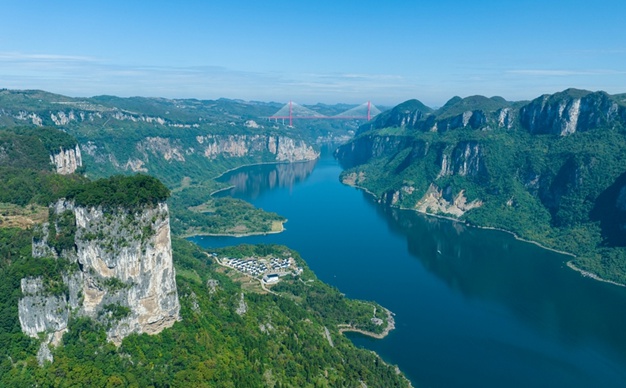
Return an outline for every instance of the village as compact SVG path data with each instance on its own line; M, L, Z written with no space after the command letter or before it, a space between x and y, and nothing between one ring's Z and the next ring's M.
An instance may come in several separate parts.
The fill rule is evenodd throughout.
M297 266L295 260L291 257L284 259L269 256L264 258L249 257L241 259L237 258L224 258L218 259L220 264L234 269L240 272L261 280L265 284L274 284L280 282L280 277L292 274L297 276L304 270Z

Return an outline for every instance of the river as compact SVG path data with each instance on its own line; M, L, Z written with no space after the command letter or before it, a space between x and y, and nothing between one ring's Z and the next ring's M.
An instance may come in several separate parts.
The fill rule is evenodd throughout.
M195 237L190 239L203 247L215 247L245 243L279 243L297 250L320 279L338 288L349 297L377 301L395 313L396 328L386 339L376 340L356 334L347 334L356 345L375 351L388 362L398 366L417 387L626 387L626 288L591 280L566 267L569 257L517 240L507 233L469 227L452 221L425 216L414 212L383 207L362 191L340 184L338 177L342 169L328 151L316 162L244 167L222 177L236 187L222 194L244 199L265 210L276 212L288 218L285 232L278 234L237 238L225 237Z

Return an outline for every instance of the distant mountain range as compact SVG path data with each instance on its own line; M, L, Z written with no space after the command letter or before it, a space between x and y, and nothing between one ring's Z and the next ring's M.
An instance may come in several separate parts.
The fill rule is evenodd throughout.
M357 120L297 120L292 127L268 118L282 107L281 103L250 102L225 99L211 100L100 96L88 98L73 98L37 90L14 90L0 89L0 127L57 127L77 138L87 174L91 177L102 177L117 173L146 172L159 178L171 187L176 187L184 179L199 183L238 165L261 162L307 160L317 157L316 144L332 141L345 141L352 137L361 122ZM344 104L328 105L319 104L306 107L329 116L341 113L352 106Z
M570 89L551 95L544 95L532 101L511 102L499 97L470 96L465 98L453 97L442 107L436 110L431 109L417 100L409 100L380 115L371 123L361 127L360 132L367 130L394 127L426 131L444 132L448 130L465 128L472 129L523 128L532 133L543 133L562 134L585 131L604 126L609 126L626 121L626 94L610 95L604 92L593 92L575 89Z

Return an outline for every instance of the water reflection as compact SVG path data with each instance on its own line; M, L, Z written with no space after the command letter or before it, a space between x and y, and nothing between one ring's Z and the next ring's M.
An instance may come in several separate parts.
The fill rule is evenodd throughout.
M312 172L317 164L317 160L311 161L283 164L257 165L235 171L224 176L221 181L225 182L232 186L232 189L221 192L219 196L236 196L244 194L251 199L255 199L264 192L283 187L291 188L296 184L306 179Z
M565 262L571 258L546 250L534 245L515 240L511 235L502 232L478 229L453 221L426 216L415 212L380 206L369 198L367 202L383 215L393 233L406 237L409 253L420 261L425 268L446 283L448 287L461 293L467 298L495 302L513 312L517 317L544 334L571 345L599 340L626 359L626 316L623 312L626 289L619 287L583 278L577 273L565 267Z

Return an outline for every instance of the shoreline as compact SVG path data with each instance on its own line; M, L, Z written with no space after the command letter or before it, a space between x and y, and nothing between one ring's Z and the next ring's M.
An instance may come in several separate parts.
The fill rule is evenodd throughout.
M387 314L387 325L382 333L377 333L371 332L361 329L349 326L338 325L338 329L340 333L350 332L354 332L373 338L378 339L382 339L386 337L391 331L395 329L395 320L393 317L394 314L388 309L383 307Z
M319 155L314 159L309 159L294 161L278 161L262 162L246 164L236 167L231 168L221 173L215 177L210 179L215 180L220 178L230 172L236 171L236 170L241 168L248 167L263 165L277 164L284 164L301 163L314 161L319 159L320 155ZM217 191L221 191L221 189Z
M240 234L232 233L195 233L191 234L185 233L177 236L185 239L195 237L233 237L237 238L281 233L285 231L284 223L288 221L286 218L285 221L281 222L281 226L280 230L265 232L253 232ZM279 161L263 162L246 164L236 167L231 168L210 179L217 181L216 180L229 173L242 168L263 165L269 165L273 164L277 165L281 164L302 163L314 161L319 159L320 155L319 155L314 159L309 159L290 162L291 161ZM212 191L209 195L211 197L221 192L229 190L235 187L234 185L229 185L229 186Z
M343 327L338 324L338 331L342 334L345 332L354 332L377 339L383 339L388 335L390 331L395 329L395 319L393 318L394 314L388 309L383 307L383 308L387 314L387 325L381 334L365 331L365 330L349 327ZM217 264L225 268L233 269L233 267L221 262L220 258L211 256L208 252L204 251L204 254L210 259L214 259ZM396 374L401 374L408 384L408 388L413 388L411 380L404 374L402 372L396 364ZM271 294L281 297L281 295L265 287L264 283L261 279L255 279L259 281L263 290ZM392 365L383 359L381 355L374 351L370 350L380 361L388 365ZM255 278L247 274L244 275L254 280ZM328 337L332 347L332 339ZM353 343L352 346L356 346Z
M208 195L211 197L215 196L214 195L223 191L226 191L231 189L235 187L234 185L230 185L230 186L215 190Z
M517 240L524 242L533 244L541 248L557 253L573 257L577 256L572 253L545 246L539 242L523 238L511 231L502 228L476 225L467 223L456 218L435 214L428 213L415 209L391 205L390 207L402 210L414 211L415 212L429 217L433 217L447 220L459 223L469 227L473 227L478 229L493 230L507 233L513 236ZM603 278L594 273L582 269L574 265L571 260L566 263L569 268L580 273L584 277L588 277L594 280L607 283L618 286L626 287L626 284L624 284ZM366 188L358 185L345 183L342 180L341 183L361 190L370 195L380 204L378 196L373 193Z
M265 232L253 232L240 234L224 233L205 233L183 234L179 235L179 237L187 239L187 238L200 237L230 237L237 238L255 236L274 234L278 234L283 232L287 229L283 225L288 221L287 219L281 223L281 229L273 231Z
M576 266L572 261L568 261L566 264L569 268L575 271L580 273L583 277L587 277L597 281L603 282L622 287L626 287L626 284L619 283L617 282L602 278L596 274L582 269Z

